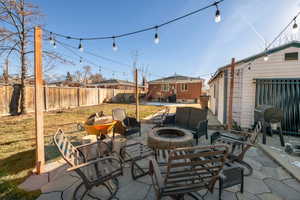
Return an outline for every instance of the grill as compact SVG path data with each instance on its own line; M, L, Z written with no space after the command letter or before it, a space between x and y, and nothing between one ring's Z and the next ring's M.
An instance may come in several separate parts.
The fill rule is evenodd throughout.
M284 146L284 141L282 133L281 123L283 120L283 115L284 117L282 110L271 105L260 105L256 107L254 111L254 119L255 123L259 122L260 121L263 127L263 144L266 144L266 135L268 128L270 131L271 137L273 132L272 124L276 124L276 131L278 131L280 138L281 146Z
M254 121L256 122L260 121L263 123L267 122L268 123L280 123L283 119L283 112L279 109L271 105L259 105L261 106L257 106L254 111Z

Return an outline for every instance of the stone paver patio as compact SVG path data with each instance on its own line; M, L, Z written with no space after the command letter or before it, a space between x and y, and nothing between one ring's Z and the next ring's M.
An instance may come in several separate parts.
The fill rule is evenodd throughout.
M226 189L223 194L223 199L226 200L292 200L300 200L300 184L276 163L272 160L258 148L252 148L247 153L245 159L253 166L254 170L253 174L249 177L245 177L245 190L243 194L239 192L239 186ZM50 182L41 188L42 194L38 199L39 200L61 199L68 200L72 199L72 195L75 188L81 181L77 175L73 173L67 173L66 170L67 166L63 164L51 177ZM150 176L146 176L135 181L132 180L129 167L125 167L123 176L119 178L120 187L115 199L126 200L148 200L155 199L155 195ZM142 129L143 137L133 137L132 140L136 140L145 141L147 133L152 126L151 124L143 124ZM218 200L218 195L217 185L213 194L208 193L205 199L210 200ZM148 167L148 160L143 160L141 164L144 168ZM101 187L98 191L93 191L93 193L101 195ZM207 143L206 141L202 141L202 145ZM163 198L167 200L171 198Z

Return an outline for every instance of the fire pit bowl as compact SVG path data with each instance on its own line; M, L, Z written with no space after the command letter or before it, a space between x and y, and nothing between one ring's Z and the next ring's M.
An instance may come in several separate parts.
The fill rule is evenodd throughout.
M184 129L173 127L160 127L162 128L158 128L152 129L152 130L148 135L148 146L155 149L171 149L175 148L191 146L192 144L193 138L193 134L189 131Z

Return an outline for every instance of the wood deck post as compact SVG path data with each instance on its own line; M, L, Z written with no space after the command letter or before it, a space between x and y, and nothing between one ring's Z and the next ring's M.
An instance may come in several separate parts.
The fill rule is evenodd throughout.
M228 129L232 129L233 119L233 98L234 82L234 74L235 68L234 70L235 66L235 58L232 58L232 60L230 68L230 78L231 76L230 83L230 90L229 99L228 116Z
M34 32L34 56L35 78L35 117L36 139L36 168L37 174L40 174L44 172L45 157L44 154L44 126L43 111L44 107L43 92L43 80L42 59L42 31L40 27L35 27Z
M138 80L138 70L139 69L135 68L135 74L134 72L135 82L135 88L136 104L136 118L138 122L139 120L139 95Z

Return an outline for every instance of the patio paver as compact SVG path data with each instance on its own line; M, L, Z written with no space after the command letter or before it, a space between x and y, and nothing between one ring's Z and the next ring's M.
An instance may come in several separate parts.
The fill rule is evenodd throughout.
M276 163L267 156L264 152L257 148L252 148L251 151L247 152L245 159L254 167L254 173L249 177L245 177L245 192L241 194L238 187L229 188L224 191L222 200L269 200L267 199L278 200L284 199L291 200L299 200L300 194L300 184L288 174ZM128 166L124 170L124 176L119 178L120 186L119 190L116 196L121 200L135 199L138 200L151 200L155 199L155 194L152 185L151 178L148 176L141 178L136 181L132 180ZM61 177L59 174L55 176L54 182L60 183L56 184L51 182L45 186L42 192L48 191L48 194L42 194L37 200L58 199L62 196L64 200L72 199L72 195L75 188L80 181L71 174L66 173L65 171L61 171ZM143 124L142 129L143 137L133 137L133 140L136 140L145 142L147 133L152 126L151 124ZM205 199L208 200L218 200L218 192L217 185L213 194L208 193ZM207 144L209 143L203 139L199 144ZM142 162L146 167L148 162L147 160ZM190 197L186 197L187 200L191 199ZM171 198L163 198L167 200ZM209 131L210 134L213 131Z

